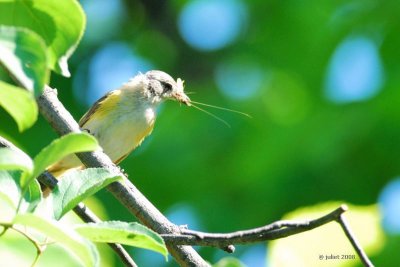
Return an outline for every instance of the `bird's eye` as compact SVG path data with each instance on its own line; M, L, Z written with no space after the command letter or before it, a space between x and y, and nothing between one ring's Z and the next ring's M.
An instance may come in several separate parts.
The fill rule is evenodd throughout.
M166 82L162 82L164 88L164 92L167 92L172 91L172 85L171 84Z

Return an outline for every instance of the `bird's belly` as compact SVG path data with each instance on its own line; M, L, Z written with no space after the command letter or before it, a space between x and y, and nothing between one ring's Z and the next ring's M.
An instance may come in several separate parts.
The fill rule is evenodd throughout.
M110 157L113 162L118 162L122 159L140 144L143 140L151 131L153 127L153 123L150 124L145 122L136 121L135 123L124 122L102 130L100 134L94 132L94 136L98 139L100 145L105 153Z
M139 146L145 137L150 134L153 128L155 119L155 112L151 107L146 109L143 109L139 112L128 112L125 114L110 114L107 123L103 120L98 121L92 120L82 127L88 129L90 133L94 135L97 139L104 152L110 157L112 161L118 163L130 153L134 149Z

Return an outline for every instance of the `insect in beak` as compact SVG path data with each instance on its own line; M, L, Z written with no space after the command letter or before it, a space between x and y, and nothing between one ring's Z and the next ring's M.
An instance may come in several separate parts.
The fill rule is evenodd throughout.
M189 97L185 94L183 92L181 93L177 93L173 94L173 98L174 98L179 102L184 104L188 106L191 106L191 101Z
M179 102L184 104L188 106L191 106L191 101L189 97L184 93L184 82L182 79L178 78L177 81L178 90L174 93L173 93L172 97L176 99Z

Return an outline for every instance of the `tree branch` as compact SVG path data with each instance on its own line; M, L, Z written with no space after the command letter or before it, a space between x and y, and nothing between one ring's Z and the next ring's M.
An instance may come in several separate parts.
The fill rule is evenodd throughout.
M136 264L122 245L115 243L107 243L115 252L126 266L131 267L137 267ZM100 220L97 216L86 207L83 203L79 203L73 210L84 222L99 222ZM56 186L58 182L56 178L48 172L44 171L38 178L41 183L51 189L52 189ZM21 151L20 149L10 142L4 138L0 136L0 147L7 147L17 151Z
M180 245L205 246L218 247L230 253L234 253L234 244L246 244L278 239L308 231L334 221L338 222L341 226L346 236L349 240L365 266L370 267L373 265L350 229L348 224L344 217L344 212L348 210L347 205L341 205L339 208L319 218L313 220L297 221L278 221L268 225L257 228L229 233L208 233L197 231L183 229L180 235L161 235L166 243Z
M337 220L338 222L341 226L347 237L364 265L364 266L368 267L372 267L374 266L364 251L359 243L356 239L351 229L350 228L348 223L344 216L341 214Z
M278 221L268 225L257 228L229 233L207 233L198 231L186 230L182 230L182 235L162 235L165 241L175 244L186 245L194 245L209 246L223 248L229 245L238 244L245 244L277 239L293 235L319 227L330 222L338 220L339 216L347 210L347 206L343 205L334 211L317 219L308 221Z
M123 181L110 184L107 188L122 204L144 224L155 231L161 234L180 234L180 228L172 223L159 211L145 197L112 162L109 157L100 151L96 151L76 154L86 167L106 167L118 173L123 177ZM58 134L63 135L72 132L81 132L78 124L58 99L56 91L46 86L42 94L37 100L40 111L44 118L48 121ZM192 247L176 245L167 245L168 249L171 254L181 266L209 266Z

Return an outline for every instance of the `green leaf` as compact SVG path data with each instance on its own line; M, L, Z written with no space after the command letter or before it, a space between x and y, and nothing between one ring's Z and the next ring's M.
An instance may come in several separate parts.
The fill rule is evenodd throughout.
M0 24L27 28L35 32L43 38L48 48L50 67L58 73L68 77L70 76L68 69L67 60L72 54L79 42L83 34L85 26L86 20L84 13L77 0L65 0L61 1L57 0L27 0L23 1L19 0L0 0Z
M33 96L30 92L18 87L0 81L0 104L13 118L17 124L20 132L21 132L29 128L36 122L38 114L38 110L36 102Z
M42 199L42 193L39 182L35 179L33 181L29 183L27 192L24 194L24 198L26 202L28 202L29 205L27 209L29 211L33 211Z
M53 196L54 218L59 219L66 213L84 199L100 190L111 183L121 179L121 176L103 168L88 168L90 169L78 170L74 170L65 174L51 193Z
M18 224L35 230L57 242L62 246L70 251L86 266L98 266L98 254L96 249L93 244L89 242L83 238L73 230L64 225L61 226L58 222L54 221L48 220L31 213L27 213L25 214L17 214L14 220L14 224Z
M11 206L15 209L17 208L20 197L20 188L19 188L17 183L13 176L16 175L20 175L15 172L10 171L0 170L0 198L4 200Z
M62 159L67 155L80 152L91 151L95 150L99 148L97 141L94 137L86 133L70 133L59 138L55 140L49 145L40 151L38 155L34 159L34 165L35 167L32 175L29 179L34 179L49 166L54 163ZM25 179L21 179L21 185L25 185L28 181Z
M0 148L0 170L21 170L28 173L31 173L33 169L33 163L30 157L24 153L23 152L14 150L9 148L3 148Z
M20 84L25 88L32 91L38 96L43 89L44 85L48 83L49 77L48 63L47 48L42 38L34 32L28 29L4 26L0 26L0 63L5 66L12 76L17 79ZM0 3L0 11L2 5Z
M226 257L219 260L215 265L214 263L213 267L245 267L245 265L239 260L233 257Z
M0 197L8 203L15 209L18 207L18 204L21 197L21 188L19 187L19 183L21 176L21 171L10 171L0 170ZM42 199L42 192L38 181L34 179L29 185L24 195L24 199L22 199L22 204L20 210L29 211L33 211L38 204Z
M75 230L83 236L94 242L114 243L118 243L152 250L158 252L167 257L168 251L162 238L157 233L140 224L134 222L130 223L118 221L107 221L109 222L104 222L83 224L76 227Z

